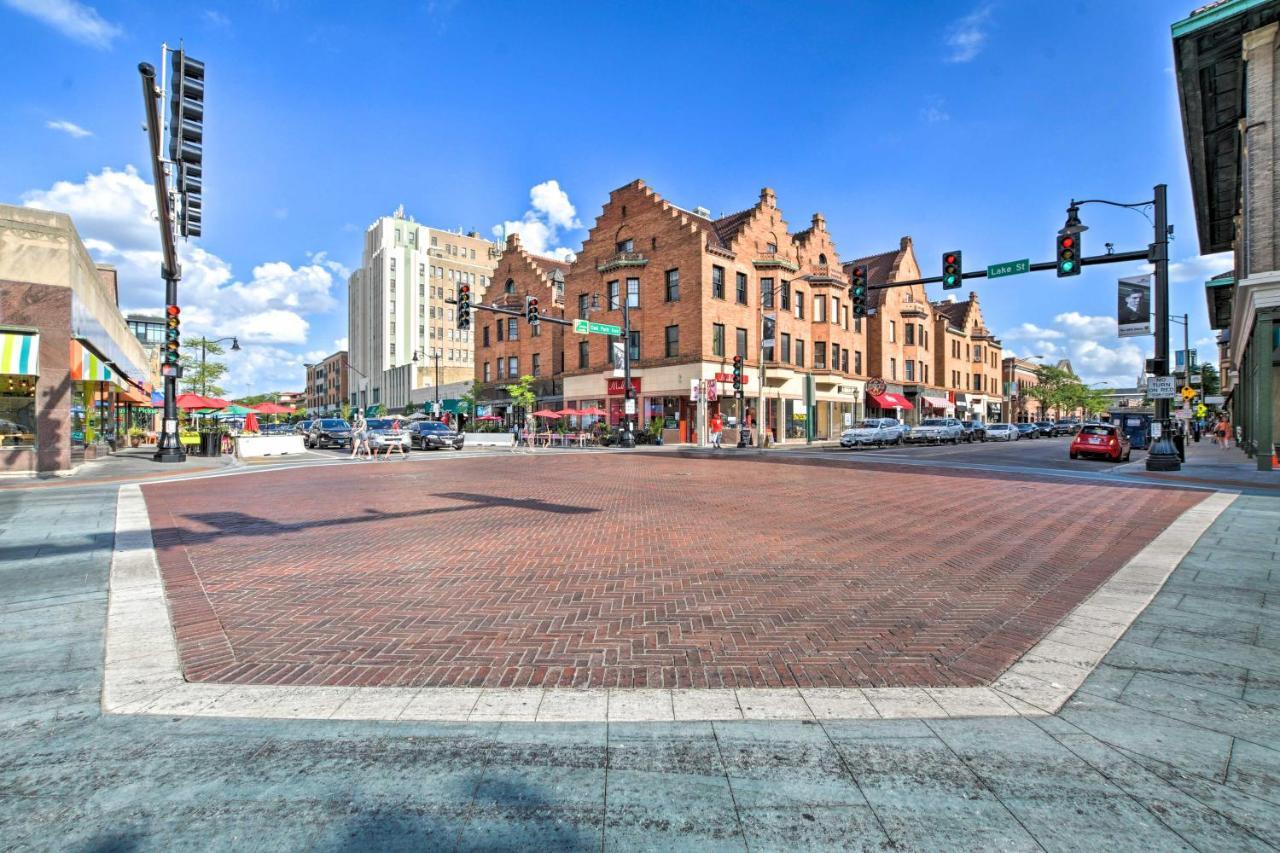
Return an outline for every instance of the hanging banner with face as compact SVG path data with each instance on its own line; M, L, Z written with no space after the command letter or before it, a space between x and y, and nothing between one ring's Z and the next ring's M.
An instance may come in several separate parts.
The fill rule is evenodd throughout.
M1117 310L1118 336L1122 338L1127 337L1144 336L1152 334L1151 325L1151 274L1118 279L1118 306Z
M765 348L773 347L775 343L776 312L764 313L763 321L762 340L762 346Z

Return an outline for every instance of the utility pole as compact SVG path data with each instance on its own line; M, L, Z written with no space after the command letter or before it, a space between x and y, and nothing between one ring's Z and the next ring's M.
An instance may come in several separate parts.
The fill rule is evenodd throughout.
M1154 239L1151 249L1151 257L1155 270L1156 300L1158 311L1155 333L1155 356L1156 376L1169 376L1169 334L1170 328L1168 270L1168 225L1167 218L1166 185L1160 184L1154 188ZM1180 471L1181 464L1177 450L1173 442L1169 399L1158 399L1156 403L1156 415L1161 424L1161 434L1148 453L1145 467L1150 471Z
M623 357L624 379L624 422L625 426L620 445L625 448L635 448L635 441L633 427L633 420L638 403L632 386L630 362L630 336L631 332L629 308L630 297L629 286L624 281L623 304Z

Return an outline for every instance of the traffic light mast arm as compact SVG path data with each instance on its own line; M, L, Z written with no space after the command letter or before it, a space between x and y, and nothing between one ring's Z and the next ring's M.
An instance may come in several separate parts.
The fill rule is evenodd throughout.
M481 310L521 318L525 318L525 312L521 310L503 308L495 306L472 303L471 310ZM573 326L573 321L540 314L539 318L541 322L547 322L569 327ZM444 302L451 305L456 305L458 300L446 298Z
M163 278L175 281L181 276L176 254L176 242L172 227L172 214L167 180L161 152L162 134L156 87L156 72L153 66L145 62L138 65L142 80L148 136L151 157L158 218L160 226L163 257ZM170 296L167 304L174 304L175 300Z
M1150 250L1144 250L1093 256L1082 258L1080 262L1082 266L1138 261L1150 261ZM867 284L868 289L885 289L922 284L940 283L944 280L942 276L880 284ZM1029 272L1054 270L1058 267L1056 261L1034 263L1029 266ZM962 272L962 279L984 278L988 275L986 270Z

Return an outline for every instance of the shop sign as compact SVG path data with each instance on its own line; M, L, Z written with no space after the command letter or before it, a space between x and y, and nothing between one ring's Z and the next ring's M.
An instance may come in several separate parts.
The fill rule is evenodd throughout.
M734 377L729 373L718 373L715 374L715 379L717 382L732 383ZM744 386L749 384L749 376L744 373L741 381Z
M619 396L624 394L625 386L625 379L620 377L618 378L606 378L608 396ZM631 380L631 386L636 395L641 392L641 377L633 377Z
M690 397L691 402L697 402L700 396L700 392L702 384L700 380L691 378Z
M873 396L879 396L884 394L887 389L885 381L879 378L873 378L866 383L866 391Z

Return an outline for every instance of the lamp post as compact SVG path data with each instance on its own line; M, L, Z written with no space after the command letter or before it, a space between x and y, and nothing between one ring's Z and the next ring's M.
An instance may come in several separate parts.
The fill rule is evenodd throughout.
M426 356L434 360L435 368L434 397L435 401L434 414L439 415L440 401L439 391L440 381L440 354L437 350ZM412 359L415 364L419 361L419 356L422 355L421 351L415 351Z
M347 369L356 373L362 378L362 401L359 408L362 412L367 404L368 386L369 379L367 375L352 366L347 358L343 357L343 362Z
M201 355L201 396L205 396L207 392L207 374L205 373L207 349L207 345L215 345L227 341L233 342L230 350L234 352L240 351L237 337L227 337L214 340L209 340L203 337L200 339Z
M1167 219L1166 185L1159 184L1154 187L1153 200L1129 204L1100 199L1072 200L1067 211L1067 221L1059 234L1078 234L1089 228L1080 221L1078 214L1079 207L1086 204L1101 204L1135 210L1150 206L1154 208L1153 240L1149 247L1148 258L1154 267L1155 285L1155 297L1158 308L1156 316L1155 335L1154 375L1162 377L1169 376L1169 339L1170 323L1168 299L1168 240L1171 229ZM1178 471L1181 467L1180 457L1172 438L1169 399L1158 399L1156 403L1156 417L1160 424L1160 434L1147 454L1146 467L1147 471Z

